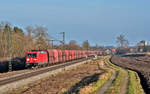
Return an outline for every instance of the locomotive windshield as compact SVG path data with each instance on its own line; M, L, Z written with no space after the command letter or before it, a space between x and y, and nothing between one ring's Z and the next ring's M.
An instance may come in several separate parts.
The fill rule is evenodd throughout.
M27 57L37 57L37 54L35 53L29 53L28 52Z

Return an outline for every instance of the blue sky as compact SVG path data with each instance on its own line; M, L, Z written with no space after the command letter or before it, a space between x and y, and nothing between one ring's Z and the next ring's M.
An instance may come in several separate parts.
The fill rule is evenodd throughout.
M29 25L33 26L38 25L46 26L48 28L48 32L51 36L56 37L60 37L59 32L66 32L66 41L75 40L80 44L85 40L89 40L89 42L93 45L97 44L102 45L116 45L115 40L116 42L116 37L120 35L120 34L124 34L131 44L135 44L137 42L141 40L146 40L150 43L150 10L149 12L150 6L150 0L0 0L0 21L7 21L11 23L12 25L16 25L22 28L24 28Z

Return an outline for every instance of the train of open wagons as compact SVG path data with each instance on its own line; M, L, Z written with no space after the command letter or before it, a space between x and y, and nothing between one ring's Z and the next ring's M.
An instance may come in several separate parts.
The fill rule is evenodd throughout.
M65 62L69 61L78 60L76 59L81 59L89 57L101 55L102 53L101 51L97 50L92 50L94 51L88 50L89 51L83 50L60 50L52 49L50 50L45 50L33 51L27 52L26 59L26 66L27 68L31 67L42 66L46 66L56 64Z

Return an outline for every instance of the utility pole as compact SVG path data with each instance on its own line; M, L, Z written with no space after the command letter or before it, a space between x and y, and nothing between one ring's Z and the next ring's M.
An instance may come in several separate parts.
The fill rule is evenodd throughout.
M65 32L61 32L60 34L62 34L63 40L62 39L63 49L63 62L65 62Z
M63 45L64 47L65 43L65 32L61 32L60 34L62 34L63 40L62 39Z
M8 37L8 50L9 62L9 66L8 64L9 71L12 71L12 67L11 56L11 32L9 28L7 26L6 29L7 27Z
M54 40L51 40L52 44L51 43L52 46L52 50L53 48L53 44Z
M88 41L87 39L87 59L88 57L88 49L89 51L88 47L89 49Z
M63 61L64 63L65 61L65 32L61 32L60 34L62 34L62 40L56 40L58 39L52 40L48 40L52 42L52 49L53 47L53 43L54 41L58 41L63 44L61 45L63 46L62 49L62 53L63 57L62 55Z

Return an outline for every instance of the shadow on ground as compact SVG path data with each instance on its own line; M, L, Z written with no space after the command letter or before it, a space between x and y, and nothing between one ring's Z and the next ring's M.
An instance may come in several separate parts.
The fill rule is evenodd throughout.
M90 83L97 82L99 80L99 76L103 73L96 73L98 74L93 74L95 75L85 77L80 81L73 86L67 91L63 94L78 94L80 89L81 88L82 88L89 85Z

